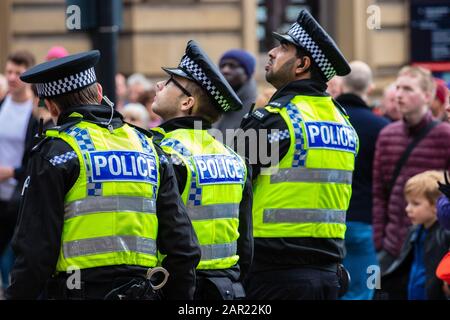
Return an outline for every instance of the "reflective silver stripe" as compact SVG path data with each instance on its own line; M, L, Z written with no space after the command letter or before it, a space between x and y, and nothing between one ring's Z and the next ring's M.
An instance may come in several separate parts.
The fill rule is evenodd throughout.
M346 217L346 211L342 210L324 209L265 209L263 215L264 223L345 223Z
M156 213L156 204L155 199L139 197L115 196L111 196L109 197L91 197L69 203L65 207L65 220L78 216L88 214L100 212L125 212Z
M201 245L201 260L208 260L224 258L230 257L234 255L236 255L237 249L237 245L236 241L231 243L222 244L206 245Z
M152 255L156 255L156 241L152 239L133 236L112 236L110 237L102 237L85 239L67 242L63 242L63 249L64 257L67 258L97 254L116 252L132 251Z
M271 183L292 182L309 182L330 183L351 184L353 172L352 171L329 169L311 169L307 168L297 167L298 168L279 169L277 173L271 176Z
M189 216L192 220L202 220L213 219L234 218L238 218L239 210L239 204L215 204L217 205L195 206L188 206L188 210Z

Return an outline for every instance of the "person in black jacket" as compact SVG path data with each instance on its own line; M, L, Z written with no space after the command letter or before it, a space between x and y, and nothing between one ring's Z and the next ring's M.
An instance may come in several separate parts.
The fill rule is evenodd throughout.
M402 248L400 255L381 278L381 289L377 296L384 299L433 300L446 300L443 281L436 277L436 270L439 263L448 251L450 244L450 231L444 229L437 220L436 209L436 202L439 196L438 183L443 181L443 173L436 171L427 171L410 178L407 182L404 190L407 203L406 211L413 225Z
M356 158L352 184L352 195L347 213L347 226L345 242L346 250L346 256L343 263L350 273L351 279L349 290L342 299L348 300L371 300L375 291L367 286L368 271L370 267L378 265L373 239L373 232L371 224L372 218L372 168L376 141L379 133L389 122L385 119L374 114L367 104L367 97L373 85L371 68L361 61L354 61L350 63L351 73L343 78L343 94L336 99L348 113L350 122L356 131L360 140L360 148Z
M192 299L195 288L195 268L200 258L200 249L191 223L180 197L174 171L169 159L158 146L153 146L150 133L124 124L122 117L110 107L101 105L102 89L96 81L94 66L100 58L99 51L90 51L59 59L39 65L22 75L22 81L37 83L38 92L53 116L58 118L57 127L47 131L47 137L33 149L23 191L18 223L13 240L13 248L17 257L12 273L11 285L6 292L6 299L32 299L41 298L64 299L104 299L107 295L112 299L156 299L159 295L150 290L137 290L149 288L149 282L145 280L148 269L157 265L160 254L165 256L161 264L169 273L168 281L161 291L166 299ZM75 269L79 270L78 281L71 286L69 279Z
M29 85L20 80L20 75L35 64L35 58L29 51L19 51L13 53L8 56L5 69L5 74L8 81L9 91L4 100L0 102L0 224L0 255L2 254L11 239L16 221L20 197L20 189L26 176L25 172L28 161L30 151L36 143L35 136L37 132L37 121L33 116L32 111L33 105L32 92Z

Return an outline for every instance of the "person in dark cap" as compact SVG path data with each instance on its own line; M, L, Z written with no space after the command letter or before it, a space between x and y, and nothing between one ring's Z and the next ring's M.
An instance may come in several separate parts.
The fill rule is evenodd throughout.
M216 120L224 113L242 109L242 103L218 69L196 42L191 40L187 45L185 54L177 68L162 68L170 75L167 81L158 83L153 109L164 121L158 129L161 134L161 145L164 151L171 155L183 201L186 206L198 238L201 250L201 260L197 268L197 287L194 299L223 300L242 299L245 295L241 282L250 267L253 251L251 211L252 195L251 182L245 161L231 149L216 140L207 131Z
M220 70L235 92L242 102L243 106L242 110L227 113L222 116L220 120L213 125L213 127L218 129L222 132L222 136L226 138L226 130L233 130L238 129L245 114L249 112L252 106L256 102L257 94L256 82L253 77L256 61L254 57L247 51L238 49L232 49L223 54L219 61L219 66ZM228 141L223 141L229 145L234 141Z
M120 115L110 106L101 105L102 87L97 82L94 67L100 57L99 51L89 51L43 63L25 72L20 78L25 82L36 84L38 94L57 121L57 126L46 131L46 138L33 149L27 177L23 187L19 222L14 237L13 246L17 259L13 269L11 286L6 291L6 299L105 299L157 299L163 297L169 299L189 299L193 297L195 282L195 268L199 261L200 251L193 228L180 197L172 165L161 149L153 144L151 134L124 123ZM165 255L162 265L169 273L168 281L161 291L154 292L146 280L147 271L157 266L159 253Z
M358 137L351 125L345 112L326 92L326 83L336 75L343 76L350 72L349 65L331 38L306 10L301 10L297 20L286 34L273 33L281 43L269 52L269 60L266 66L266 80L277 89L265 108L256 110L245 117L240 127L246 132L255 130L260 133L267 130L268 135L257 134L256 141L237 138L236 143L239 151L245 144L245 154L251 158L253 186L253 219L255 252L251 271L245 282L245 288L249 299L290 299L294 300L337 299L345 278L337 276L346 272L340 264L344 256L345 215L349 204L355 157L358 149ZM262 160L264 154L261 150L272 150L273 144L276 151L270 154L270 163Z

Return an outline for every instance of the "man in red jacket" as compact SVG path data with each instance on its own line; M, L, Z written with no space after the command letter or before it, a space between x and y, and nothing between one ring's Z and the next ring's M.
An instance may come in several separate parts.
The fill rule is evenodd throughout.
M419 173L429 170L442 170L450 168L450 125L446 123L440 123L434 126L415 147L408 158L404 163L395 181L391 183L397 164L411 142L423 133L433 120L429 107L434 97L435 86L429 71L418 67L405 67L400 71L395 84L396 88L396 99L403 119L390 124L381 131L377 141L373 170L373 219L374 239L382 274L399 255L399 254L407 233L410 223L405 211L406 204L403 194L404 185L409 178Z

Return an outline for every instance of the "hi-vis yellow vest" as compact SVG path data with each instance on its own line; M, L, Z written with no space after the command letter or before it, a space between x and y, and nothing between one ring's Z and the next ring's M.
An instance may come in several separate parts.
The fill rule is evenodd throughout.
M352 191L351 185L355 159L358 149L358 138L356 132L347 119L332 102L331 97L295 96L288 104L280 108L266 107L267 111L280 114L288 126L288 131L273 135L274 139L287 135L290 137L291 145L286 155L280 160L279 165L263 170L254 182L253 214L254 236L264 238L289 237L337 238L344 239L346 214Z
M159 158L151 140L143 134L127 125L117 128L111 134L107 129L84 121L64 131L47 130L47 136L60 138L72 147L80 163L80 172L77 181L65 196L65 212L61 248L56 268L56 272L65 272L68 268L74 266L81 269L114 265L135 265L147 267L157 266L157 248L156 243L158 227L156 212L156 201L160 182L159 173Z
M166 134L161 144L164 151L171 155L174 162L182 161L187 169L187 180L182 196L201 247L201 260L196 269L223 269L231 267L238 262L237 247L239 220L239 208L247 175L245 163L235 152L217 141L205 130L178 129Z

